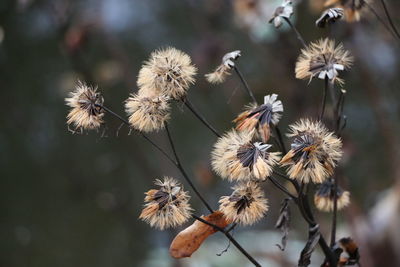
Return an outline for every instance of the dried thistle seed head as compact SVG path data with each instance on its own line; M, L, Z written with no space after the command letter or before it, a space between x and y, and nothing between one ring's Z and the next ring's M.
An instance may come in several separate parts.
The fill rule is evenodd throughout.
M332 132L328 132L327 128L320 122L314 122L307 119L302 119L294 124L290 125L290 132L287 137L293 137L291 148L288 153L284 156L280 162L281 166L288 166L288 173L290 178L299 180L305 183L311 181L314 183L322 183L332 174L334 169L342 155L342 142Z
M220 65L211 73L205 75L206 79L209 83L215 84L219 84L225 81L227 76L230 75L230 70L235 67L235 62L233 62L241 56L241 51L237 50L229 53L225 54Z
M366 2L365 0L326 0L325 5L327 7L331 6L338 7L344 9L345 17L347 22L359 21L360 19L361 12Z
M245 131L239 132L232 130L219 139L214 146L214 150L212 152L212 167L215 172L223 178L226 178L230 180L251 180L249 179L264 180L272 173L272 168L280 160L279 152L270 152L266 151L272 146L259 142L251 142L253 133Z
M309 79L310 81L316 76L320 79L328 78L328 79L333 82L337 81L340 85L344 83L342 79L338 78L338 71L342 71L350 68L353 60L348 51L344 50L342 43L335 47L335 40L321 39L316 42L310 44L306 49L302 49L301 54L296 63L295 74L296 72L296 78L301 79Z
M253 224L263 218L268 210L268 202L265 197L263 192L256 182L247 182L245 183L240 183L231 188L235 191L229 196L224 196L220 198L220 209L224 214L228 221L232 221L238 223L242 225L249 225Z
M181 51L171 47L168 48L156 51L152 53L149 60L144 63L139 73L137 83L141 93L145 94L152 93L163 94L177 100L179 100L185 96L190 85L195 83L195 79L194 77L198 69L192 64L191 59L188 55Z
M264 98L264 104L258 106L254 104L247 106L245 111L240 114L234 121L236 124L236 130L241 131L245 130L250 131L257 130L263 142L267 142L269 140L271 133L271 125L277 125L282 115L283 110L283 106L281 100L277 100L278 94L273 94L271 95L266 95Z
M149 226L162 230L169 228L178 226L186 222L190 218L192 210L188 202L190 197L187 192L184 191L182 185L172 178L168 177L164 177L164 181L158 180L155 181L155 185L159 187L158 189L152 189L145 193L145 204L139 218L151 225Z
M332 24L336 22L336 21L340 19L344 16L344 12L342 8L331 8L326 10L325 10L320 17L316 22L316 26L323 28L327 25L325 24Z
M293 14L293 10L292 1L290 0L284 0L282 4L276 8L276 9L273 15L269 21L269 23L273 23L276 28L279 28L283 23L283 18L285 18L289 19L292 14Z
M315 205L319 210L327 212L333 211L334 207L334 203L335 185L332 180L328 180L323 183L319 187L314 196L314 201ZM337 210L340 210L348 206L350 202L350 194L348 191L344 191L341 187L338 186L336 191L337 199Z
M74 92L71 92L69 97L65 99L67 105L72 108L67 116L67 124L70 125L72 124L76 130L87 130L96 129L100 127L103 122L104 110L99 106L103 105L104 101L103 97L97 92L97 88L91 87L80 81L79 80Z
M129 122L134 129L141 131L148 132L157 131L165 127L165 123L170 117L170 106L168 101L168 97L164 96L143 96L139 93L140 94L133 94L126 100L125 105L126 112L128 113L129 118Z

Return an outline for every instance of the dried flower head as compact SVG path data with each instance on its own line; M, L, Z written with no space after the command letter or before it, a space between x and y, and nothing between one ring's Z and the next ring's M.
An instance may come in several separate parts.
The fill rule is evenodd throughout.
M342 155L342 142L333 133L329 132L321 122L314 122L307 119L301 119L300 121L290 126L291 133L287 135L294 138L290 150L282 159L280 163L284 166L288 166L288 173L290 178L299 180L305 183L311 181L315 183L321 183L325 181L327 177L333 174L334 168Z
M272 17L269 21L269 23L273 23L276 28L279 28L283 23L282 19L285 18L289 19L290 17L293 13L292 1L290 0L284 0L282 4L276 8Z
M96 129L100 127L103 122L104 110L99 106L103 105L104 100L102 96L97 92L97 88L94 88L85 84L85 83L79 81L74 91L70 93L70 97L65 99L67 105L72 108L67 116L67 124L69 125L73 124L76 130L85 130Z
M194 65L192 65L191 59L188 55L181 51L171 47L156 51L152 53L149 60L144 63L139 73L137 82L139 89L142 93L151 92L161 93L174 99L179 100L185 96L190 85L195 83L194 75L195 76L197 69Z
M228 221L232 221L238 223L242 225L249 225L253 224L263 218L268 210L268 202L265 197L263 192L256 182L247 182L245 183L240 183L231 188L235 191L229 196L224 196L220 198L220 209L224 214Z
M126 100L125 105L126 111L129 116L129 122L132 127L140 131L149 132L156 131L164 128L165 122L169 119L170 115L170 106L168 101L168 97L164 96L143 96L139 93L140 94L133 94Z
M145 193L146 197L144 199L146 203L139 217L139 218L148 223L153 227L163 230L172 227L178 226L186 222L190 218L192 210L188 202L189 198L188 192L184 191L182 186L175 179L168 177L164 177L164 181L158 180L155 181L155 185L159 186L159 189L152 189Z
M247 107L245 111L240 114L234 121L236 124L236 130L241 131L245 130L248 131L257 130L263 142L267 142L269 140L271 133L271 125L277 125L282 115L281 114L283 111L283 106L281 101L277 100L278 94L273 94L271 95L266 95L264 98L264 104L257 106L256 104L252 104Z
M341 44L335 47L335 41L327 38L310 44L306 49L302 49L302 52L297 61L295 71L297 79L308 79L310 80L316 76L320 79L328 78L332 82L336 81L341 84L344 84L343 80L337 77L339 71L350 68L352 62L352 58L349 54L343 47Z
M317 208L322 211L328 212L333 211L334 207L334 203L335 185L333 181L330 179L320 185L314 196L314 202ZM336 191L337 199L337 210L340 210L349 205L350 201L350 194L348 191L344 191L341 187L338 186Z
M215 145L212 154L212 167L215 172L223 178L226 178L230 180L244 180L255 179L264 180L271 174L273 165L276 165L280 158L279 156L279 152L267 152L271 145L258 142L252 142L252 133L247 131L239 132L232 130L219 139Z
M207 81L213 84L218 84L224 82L227 76L230 75L230 70L235 67L235 63L234 61L238 59L241 55L241 51L237 50L232 52L225 54L220 65L211 73L205 75Z
M365 0L328 0L324 3L326 7L330 6L339 7L343 9L344 9L345 17L348 22L359 21L360 19L360 14L362 10L365 5Z
M316 22L316 26L323 28L327 25L325 24L332 24L336 22L336 21L340 19L344 16L344 12L342 8L331 8L326 10L325 10L320 17Z

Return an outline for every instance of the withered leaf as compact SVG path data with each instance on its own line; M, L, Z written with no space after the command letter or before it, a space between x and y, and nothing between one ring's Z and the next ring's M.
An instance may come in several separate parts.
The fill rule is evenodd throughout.
M209 236L218 231L210 226L202 222L196 220L194 223L182 231L175 237L170 246L170 255L174 258L179 258L190 257L201 245L207 238ZM222 212L216 211L208 216L201 216L201 218L221 228L225 228L231 222L227 222Z
M305 267L309 265L311 261L310 260L312 253L320 238L319 224L317 224L314 226L309 228L309 235L308 240L306 244L301 253L300 258L298 264L299 267Z
M278 246L281 251L284 251L286 247L288 232L289 234L290 221L291 215L290 210L289 203L291 199L290 198L286 198L281 202L280 214L276 223L275 228L280 229L283 234L281 241L281 244L276 244L276 246Z

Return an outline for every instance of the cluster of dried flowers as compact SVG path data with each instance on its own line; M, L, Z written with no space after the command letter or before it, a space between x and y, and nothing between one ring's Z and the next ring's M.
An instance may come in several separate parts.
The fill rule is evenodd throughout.
M262 184L280 167L286 170L288 178L301 184L313 183L320 185L313 198L317 209L328 212L335 208L341 209L349 205L349 193L336 185L332 177L334 170L342 156L342 141L319 120L307 118L301 118L289 126L287 137L291 139L290 150L282 155L281 147L273 145L271 141L278 138L275 133L284 111L283 104L276 93L265 95L263 104L251 103L232 121L236 125L216 141L211 156L211 165L216 174L222 178L234 183L232 195L220 197L219 210L226 222L242 225L251 225L264 218L268 210L268 201L264 193ZM194 83L197 70L188 55L174 48L169 47L152 53L139 72L137 83L138 92L130 96L124 103L130 127L139 132L145 133L162 130L170 118L171 101L185 101L188 89ZM156 228L161 230L182 225L190 219L193 211L189 203L189 195L178 181L166 176L163 181L155 180L156 189L151 189L145 193L145 204L139 218ZM315 77L322 79L334 86L335 82L344 85L343 79L339 78L339 72L350 68L353 59L340 43L337 47L334 40L322 39L312 43L302 50L295 67L295 78L310 80ZM73 125L75 131L99 129L102 125L105 112L111 112L104 105L104 99L96 89L79 81L75 90L65 101L72 108L67 116L67 126ZM234 68L238 68L235 63L242 54L237 50L224 55L220 65L211 73L205 75L206 80L213 84L223 83ZM323 13L317 22L319 26L332 23L343 16L343 9L349 17L349 1L327 1L327 5L339 4L341 8L332 8ZM287 0L277 8L270 22L279 27L283 20L288 20L293 12L292 2ZM351 9L353 17L357 18L357 10Z

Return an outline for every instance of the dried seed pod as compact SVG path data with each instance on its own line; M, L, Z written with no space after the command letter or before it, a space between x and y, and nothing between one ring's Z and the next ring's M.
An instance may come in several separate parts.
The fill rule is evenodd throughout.
M266 179L272 172L272 168L279 160L279 152L267 152L271 145L258 142L251 142L252 136L253 134L246 131L240 132L230 131L218 140L214 147L212 154L212 166L214 171L223 178L226 178L230 180L247 180L251 179L262 180Z
M318 77L319 79L323 79L327 78L333 82L337 81L340 85L344 83L342 79L338 78L338 72L350 68L353 60L349 53L345 50L341 44L335 47L335 41L326 38L310 44L306 49L302 49L301 54L296 63L295 74L296 72L296 78L301 79L307 79L311 81L313 77Z
M125 101L125 108L127 113L129 117L129 122L132 127L140 131L148 132L157 131L164 128L166 122L170 117L170 106L168 102L168 97L164 96L143 96L140 94L133 94Z
M220 210L224 213L226 218L231 221L238 223L242 225L249 225L253 224L263 218L268 210L267 200L264 196L263 192L256 182L247 182L245 183L240 183L233 187L234 191L230 196L222 196L219 202L220 204Z
M156 94L160 95L160 94L179 100L186 96L189 86L195 82L195 78L194 77L198 69L192 64L191 59L188 55L181 51L171 47L168 48L155 51L151 55L149 60L145 62L140 71L138 77L137 84L139 88L139 92L143 95Z
M152 189L145 193L146 194L145 201L146 203L139 217L139 218L148 223L153 227L163 230L169 228L178 226L186 222L191 216L191 208L188 202L189 198L188 192L184 191L182 186L175 180L169 177L164 177L164 181L158 180L155 181L155 185L159 186L159 189Z
M334 207L335 189L335 183L330 179L320 185L314 196L314 201L315 205L319 210L327 212L333 211ZM348 191L344 191L341 187L338 186L336 191L337 203L337 211L342 209L350 204L350 194Z
M234 121L236 124L236 130L241 131L245 130L250 131L256 130L259 134L263 142L267 142L269 140L271 133L271 125L277 125L282 115L281 114L283 111L283 106L281 101L277 99L278 95L276 93L271 95L266 95L264 98L264 104L258 106L254 104L247 106L245 111L240 114Z
M342 155L342 142L333 133L329 132L325 126L320 122L314 122L307 119L302 119L294 124L290 125L291 132L287 135L294 138L290 149L280 162L281 166L288 166L288 171L289 177L307 183L311 181L315 183L323 183L329 176L333 174L333 170Z
M103 122L104 110L100 107L103 105L104 99L97 90L98 89L87 85L83 82L79 81L74 91L70 93L70 97L65 99L67 105L72 108L67 116L67 125L74 125L75 130L87 130L96 129L100 127Z
M323 28L327 25L325 24L332 24L336 22L337 20L341 19L344 15L344 10L341 8L331 8L326 10L325 10L320 17L316 22L316 26Z

